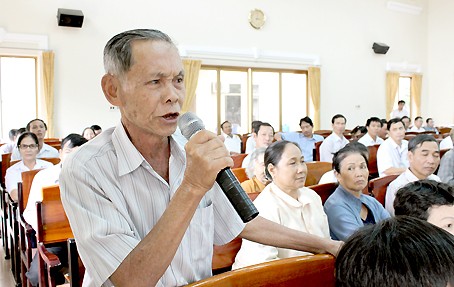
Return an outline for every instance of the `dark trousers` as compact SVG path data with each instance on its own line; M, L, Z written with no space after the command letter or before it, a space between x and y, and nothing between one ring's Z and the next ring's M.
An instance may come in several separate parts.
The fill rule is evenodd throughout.
M51 273L51 276L55 278L56 285L64 284L65 280L64 275L59 271L64 267L68 267L68 252L66 243L61 243L59 244L55 244L48 247L46 245L46 249L50 252L54 254L60 259L61 265L54 268ZM26 273L26 275L32 286L38 286L39 282L38 261L38 257L39 255L37 251L34 256L29 269Z

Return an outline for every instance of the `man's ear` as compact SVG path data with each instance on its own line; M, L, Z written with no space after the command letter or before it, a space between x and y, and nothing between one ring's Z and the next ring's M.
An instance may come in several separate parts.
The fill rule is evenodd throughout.
M118 79L114 76L110 74L105 74L102 78L101 83L102 89L104 93L105 97L108 101L110 103L115 106L119 106L120 102L117 92L119 88L119 83Z

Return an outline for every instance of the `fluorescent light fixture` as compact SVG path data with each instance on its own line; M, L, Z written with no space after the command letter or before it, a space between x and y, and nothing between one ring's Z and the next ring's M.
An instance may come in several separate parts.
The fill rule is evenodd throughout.
M0 47L7 48L22 48L29 49L48 50L48 35L43 35L27 34L11 33L7 32L4 28L0 27Z
M388 1L387 4L387 8L394 11L410 14L415 15L419 15L422 11L423 8L420 6L409 4L404 3L395 1Z

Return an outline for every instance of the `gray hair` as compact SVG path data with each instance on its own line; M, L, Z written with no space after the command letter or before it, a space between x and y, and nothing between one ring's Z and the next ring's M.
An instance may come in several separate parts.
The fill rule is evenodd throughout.
M138 40L163 41L175 46L170 37L166 34L158 30L146 29L136 29L123 32L115 36L108 41L104 49L104 64L105 72L109 74L120 76L129 71L133 63L131 45L132 42Z
M260 148L258 148L251 154L251 158L246 169L246 173L249 178L252 179L254 176L255 163L258 158L265 153L266 148L264 147Z

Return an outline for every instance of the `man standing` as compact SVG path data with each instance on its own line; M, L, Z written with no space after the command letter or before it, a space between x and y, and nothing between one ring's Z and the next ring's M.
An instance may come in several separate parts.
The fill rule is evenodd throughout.
M377 165L380 177L393 174L401 174L407 169L409 165L407 156L408 150L408 141L404 140L405 135L405 131L403 122L398 118L393 118L388 123L388 133L389 137L382 143L378 149L377 154Z
M139 29L120 33L107 42L104 52L104 63L106 71L101 83L105 98L120 110L121 122L116 127L105 130L94 139L69 156L62 169L60 180L62 201L78 245L78 250L86 269L83 286L181 286L211 276L213 244L224 244L239 236L261 243L302 250L336 253L340 243L283 227L259 216L244 224L215 181L220 170L233 165L233 161L221 139L215 134L206 130L200 131L187 140L176 130L178 119L185 94L183 65L176 46L167 35L157 30Z
M417 132L419 133L427 131L422 127L423 121L422 117L418 116L414 119L414 124L412 128L410 128L409 132Z
M232 124L228 121L226 121L221 124L222 135L224 136L224 143L227 149L230 153L232 155L233 155L241 153L241 140L238 135L233 134Z
M398 108L392 111L390 117L391 119L396 118L401 118L405 116L407 116L408 118L409 114L408 111L404 108L405 104L405 101L401 100L399 100L398 103Z
M315 143L318 142L323 141L324 137L313 133L313 123L311 119L307 116L299 120L301 121L299 124L302 132L299 132L277 133L274 137L278 140L284 140L291 141L296 143L300 146L303 155L306 162L314 161L313 152L315 147Z
M418 180L427 179L438 181L440 181L439 177L433 174L437 168L440 162L440 152L438 144L434 136L422 134L423 135L418 135L410 140L408 144L408 154L409 168L405 170L405 172L401 174L393 181L389 185L387 189L385 201L385 208L389 211L391 215L394 215L394 209L393 205L397 190L407 184Z
M332 119L332 127L333 131L323 142L320 147L320 161L328 162L332 162L333 154L338 151L350 142L345 138L343 134L345 130L346 120L344 116L340 114L336 114Z
M257 131L253 136L253 137L255 141L255 146L254 150L249 153L243 160L242 164L242 168L247 168L251 158L253 152L258 148L267 147L273 142L274 136L274 128L268 123L260 122L262 123L258 126Z
M378 136L382 128L382 123L380 119L376 117L372 117L367 120L366 124L367 132L364 136L359 139L358 142L361 143L366 146L366 147L383 143L384 140Z

